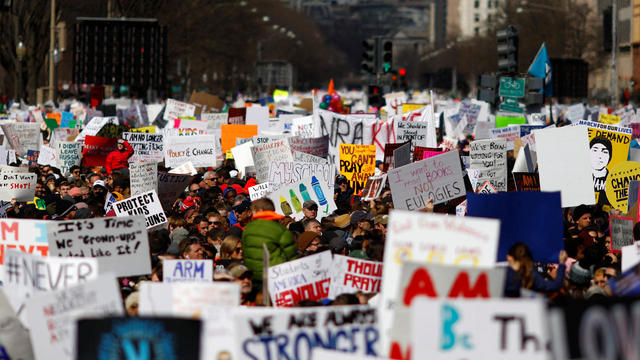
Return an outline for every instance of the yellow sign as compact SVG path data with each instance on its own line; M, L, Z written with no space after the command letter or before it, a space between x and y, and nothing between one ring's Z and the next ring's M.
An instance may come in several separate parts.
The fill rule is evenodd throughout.
M132 128L128 131L132 132L151 133L155 133L156 131L156 127L154 126L146 126L148 127Z
M426 106L425 104L408 104L406 103L401 105L402 107L402 114L405 114L411 111L417 110L422 108Z
M607 198L612 207L620 210L626 213L627 209L629 183L633 180L640 180L640 162L625 161L614 166L607 177L606 184L606 192Z
M376 145L364 145L342 144L341 142L339 155L340 163L340 174L345 176L356 194L364 188L369 177L373 176L375 172L376 150Z
M599 122L606 124L616 124L620 122L621 120L620 116L613 115L607 114L600 114L599 117Z

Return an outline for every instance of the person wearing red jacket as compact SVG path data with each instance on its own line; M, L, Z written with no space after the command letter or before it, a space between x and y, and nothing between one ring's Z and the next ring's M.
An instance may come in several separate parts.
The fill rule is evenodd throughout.
M116 149L108 154L105 165L107 174L111 174L113 170L123 168L128 168L128 160L130 156L134 154L134 150L132 147L126 140L119 139L116 146Z

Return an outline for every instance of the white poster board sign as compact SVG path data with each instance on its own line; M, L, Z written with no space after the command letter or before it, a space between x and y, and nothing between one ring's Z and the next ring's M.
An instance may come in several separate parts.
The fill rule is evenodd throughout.
M336 254L334 256L331 268L331 280L328 298L333 299L340 294L361 292L368 293L376 293L380 292L383 263L379 262L360 259Z
M259 184L253 186L248 189L250 200L253 201L257 199L265 197L271 191L269 183L265 183Z
M486 139L480 140L472 141L470 145L470 168L479 171L478 176L478 183L481 184L488 180L498 191L507 191L507 165L506 161L507 145L505 139Z
M269 168L271 163L284 161L289 162L293 161L291 150L287 139L281 139L262 144L255 144L252 149L253 161L256 172L256 180L261 183L269 181Z
M280 161L275 161L270 163L268 180L271 185L271 191L276 191L289 184L298 182L304 178L310 177L314 175L325 182L331 190L334 187L335 173L333 166L327 163L322 164L316 163L290 162Z
M286 216L290 216L297 220L301 220L304 215L302 211L302 204L308 200L314 200L318 205L318 220L327 216L337 209L333 197L333 189L330 189L322 180L315 176L311 176L303 179L299 182L288 184L282 187L277 191L271 192L268 196L274 203L277 213Z
M215 166L216 162L216 137L213 135L193 135L191 136L165 136L163 148L164 154L165 166L173 168L178 166L190 160L195 167L202 167Z
M129 164L130 178L130 191L132 196L144 193L150 191L157 191L158 186L157 163L153 162L138 162Z
M163 262L163 282L171 283L180 282L209 282L213 281L213 260L170 259L165 259Z
M134 150L134 154L127 160L131 163L144 161L153 162L161 162L164 156L163 149L163 135L156 133L130 132L122 132L122 139L127 140Z
M33 201L35 194L35 189L37 177L36 173L10 173L0 172L0 200L10 201L12 198L22 202Z
M182 117L190 117L194 116L196 106L191 104L172 99L167 99L165 108L164 113L163 120L167 121L171 121L177 118Z
M268 276L268 282L269 292L273 306L280 307L293 306L303 300L320 300L328 297L330 281L330 274L332 263L332 256L330 251L325 251L320 253L308 256L269 267Z
M206 307L213 306L236 306L240 305L240 288L239 284L227 282L182 282L172 283L143 281L140 285L139 316L163 316L194 317L199 315Z
M167 223L167 219L155 189L144 193L135 195L117 202L113 204L113 208L117 217L126 217L130 216L141 215L145 217L146 227L148 230Z

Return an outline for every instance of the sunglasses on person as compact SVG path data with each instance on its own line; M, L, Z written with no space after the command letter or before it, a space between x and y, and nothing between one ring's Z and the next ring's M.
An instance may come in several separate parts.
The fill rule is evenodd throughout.
M212 224L216 226L221 226L222 224L222 222L218 221L212 221L214 222L209 222Z

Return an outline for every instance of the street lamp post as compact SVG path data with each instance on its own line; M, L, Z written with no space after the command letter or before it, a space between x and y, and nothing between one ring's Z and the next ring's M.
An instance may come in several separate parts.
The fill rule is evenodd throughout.
M23 76L22 61L26 53L26 48L21 38L16 46L16 53L18 61L18 91L17 96L18 100L22 100L23 90Z
M50 21L50 38L49 61L49 75L48 98L50 101L54 101L54 74L55 70L54 63L55 37L56 30L55 27L55 0L51 0Z

